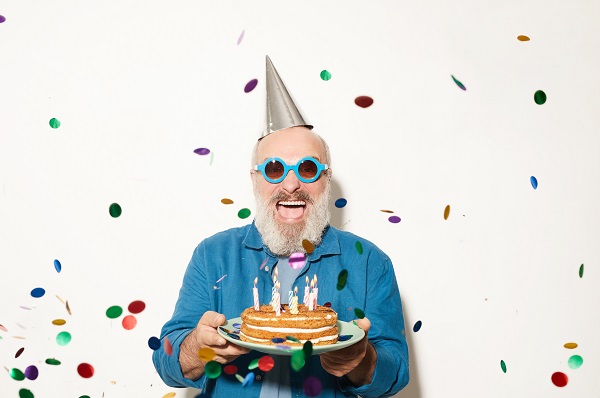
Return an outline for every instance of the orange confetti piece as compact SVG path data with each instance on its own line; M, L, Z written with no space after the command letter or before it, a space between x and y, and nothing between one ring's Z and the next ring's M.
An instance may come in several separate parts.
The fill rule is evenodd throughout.
M530 38L527 36L524 35L520 35L516 38L520 41L530 41Z
M564 344L564 347L568 349L574 349L578 347L578 344L573 342L569 342Z

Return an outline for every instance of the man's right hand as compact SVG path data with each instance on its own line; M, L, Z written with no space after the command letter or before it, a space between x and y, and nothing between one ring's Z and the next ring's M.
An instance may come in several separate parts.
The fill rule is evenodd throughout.
M204 366L206 362L201 360L198 355L199 350L203 348L210 348L215 352L215 356L212 360L224 364L230 362L239 356L248 353L248 349L241 347L229 342L221 337L217 332L217 328L225 323L226 319L224 315L213 311L207 311L202 316L195 329L190 332L183 341L180 350L179 361L184 376L189 379L196 380L201 377L204 372Z

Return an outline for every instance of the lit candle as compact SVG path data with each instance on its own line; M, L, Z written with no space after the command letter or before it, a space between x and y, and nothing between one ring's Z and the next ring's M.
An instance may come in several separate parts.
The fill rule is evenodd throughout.
M280 295L278 291L280 287L280 284L278 280L275 286L276 286L276 291L274 299L273 307L276 316L280 316Z
M259 299L258 290L256 286L257 280L257 276L254 281L253 293L254 301L254 309L258 312L260 308L259 303Z
M314 286L313 290L314 308L316 309L318 305L317 303L318 295L317 281L317 277L318 276L314 275Z
M314 309L314 304L315 302L314 297L314 293L312 290L313 287L314 289L314 279L310 282L311 291L309 295L309 304L308 302L309 307L309 311L313 311Z
M292 298L290 306L290 313L296 315L294 314L298 314L298 301L297 292L298 290L297 285L294 289L294 295Z
M306 278L306 286L304 292L303 304L306 306L308 306L309 302L309 279L307 275Z

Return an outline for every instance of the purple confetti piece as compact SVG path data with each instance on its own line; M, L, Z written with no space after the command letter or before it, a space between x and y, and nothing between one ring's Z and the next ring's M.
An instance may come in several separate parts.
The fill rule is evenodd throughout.
M195 153L199 155L208 155L210 152L211 151L207 148L198 148L194 150L194 154Z
M256 79L251 79L246 85L244 89L245 94L246 93L249 93L254 90L258 83L258 80Z
M218 283L222 281L226 276L227 278L227 274L224 275L219 279L215 282Z
M394 223L399 223L401 220L401 218L397 216L392 216L388 218L389 222Z
M237 42L237 45L239 45L243 39L245 34L245 30L243 30L240 35Z

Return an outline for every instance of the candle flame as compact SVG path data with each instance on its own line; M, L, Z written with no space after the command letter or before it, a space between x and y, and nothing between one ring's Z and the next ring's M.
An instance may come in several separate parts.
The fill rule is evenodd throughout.
M309 279L307 275L306 277L306 283L308 286L309 283Z
M315 284L314 280L314 278L310 283L310 287L313 288L314 288L314 282Z
M257 277L255 277L254 281L254 285L256 285L257 281Z
M280 288L280 283L278 280L275 285L276 289L279 290Z
M314 278L315 284L317 284L317 277L315 273Z
M297 285L294 289L294 294L297 294L298 290L298 289Z

